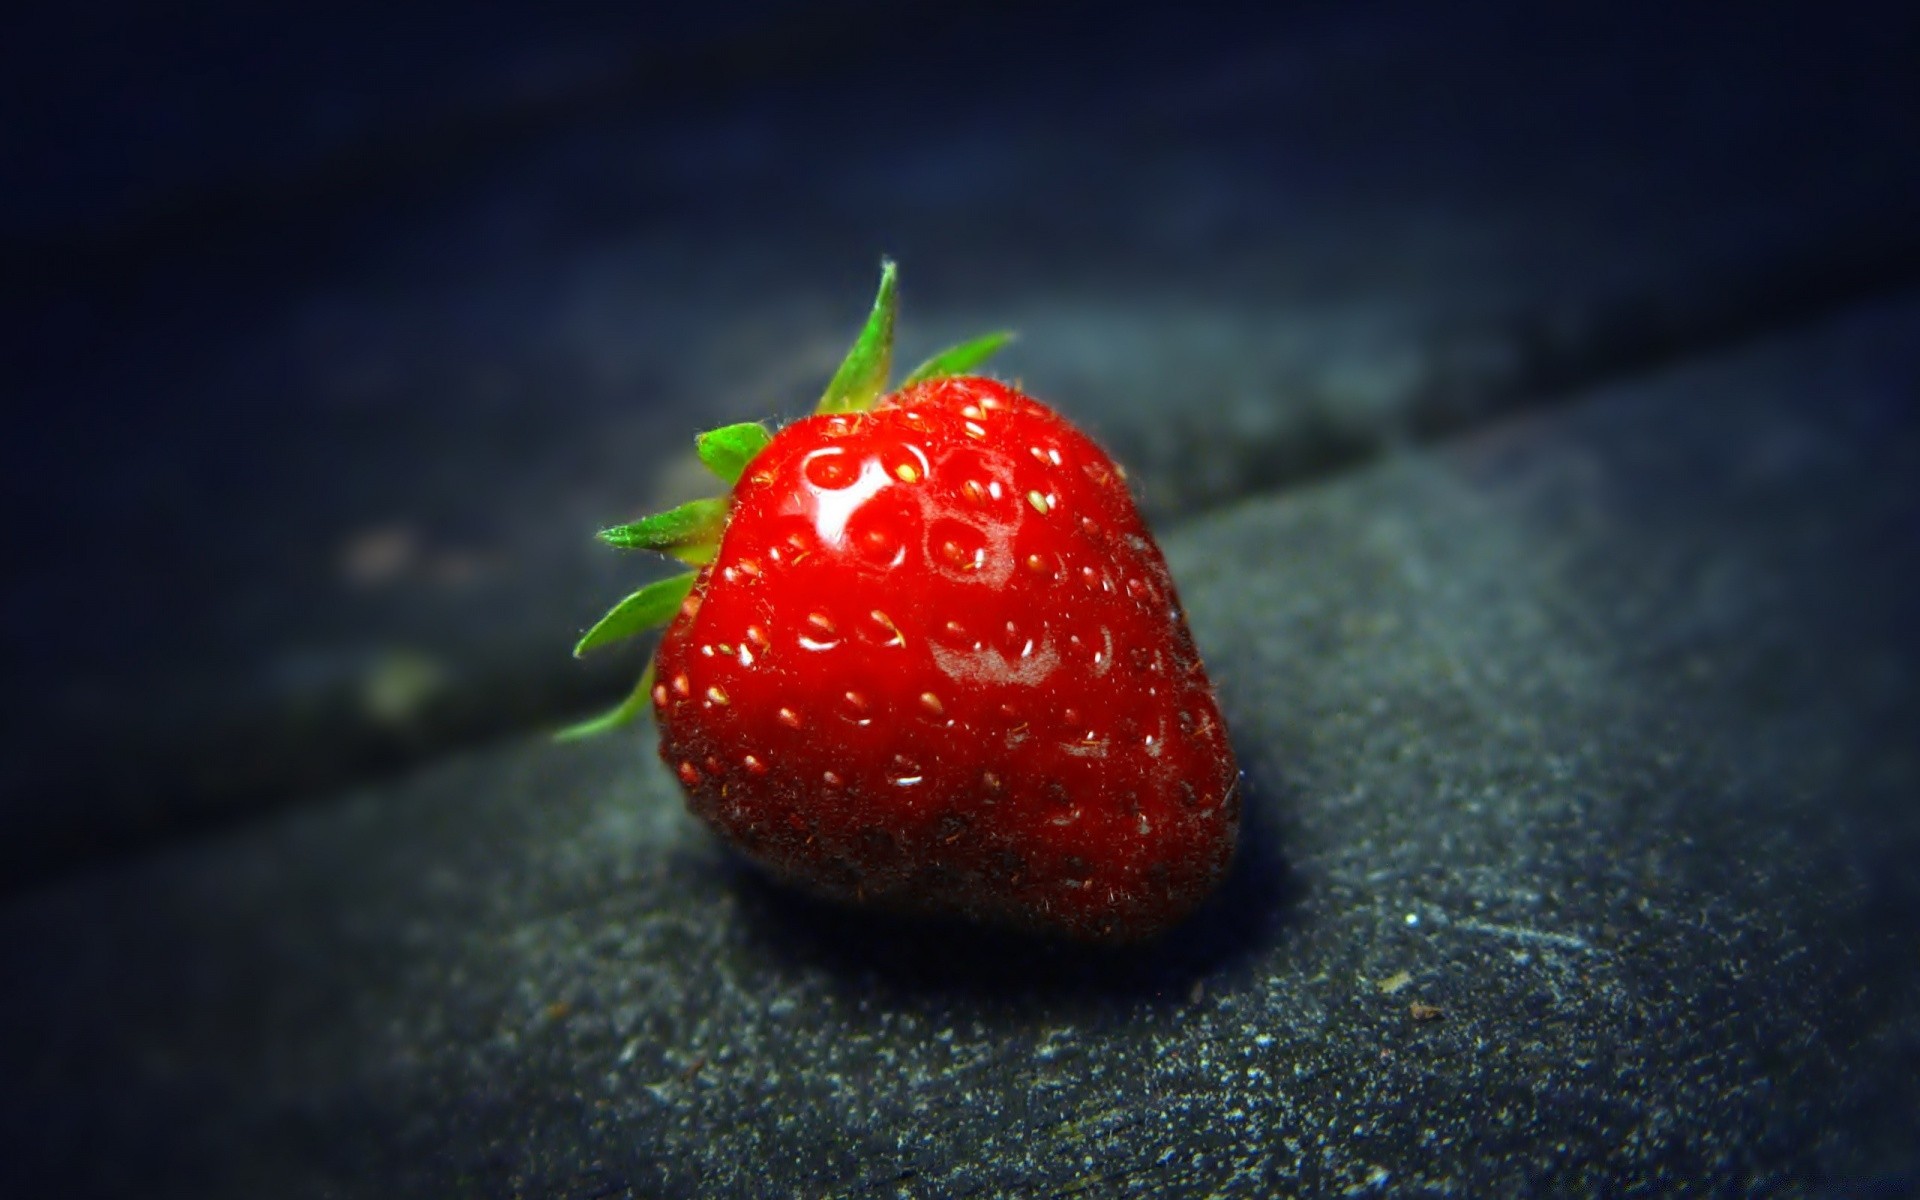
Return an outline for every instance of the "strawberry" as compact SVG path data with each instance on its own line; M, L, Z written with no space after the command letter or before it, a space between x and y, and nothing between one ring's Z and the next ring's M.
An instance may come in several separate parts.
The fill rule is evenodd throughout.
M932 911L1087 939L1126 941L1157 934L1191 912L1223 877L1234 850L1239 816L1238 774L1219 711L1161 555L1109 456L1060 415L1006 383L966 374L1008 339L994 334L938 356L884 396L894 316L894 269L887 262L872 317L815 413L771 435L757 425L732 426L699 439L700 456L733 486L730 497L696 503L602 534L610 543L668 551L701 568L634 593L582 639L580 651L665 621L653 664L626 705L573 732L597 732L653 710L662 755L700 819L776 875L831 898Z

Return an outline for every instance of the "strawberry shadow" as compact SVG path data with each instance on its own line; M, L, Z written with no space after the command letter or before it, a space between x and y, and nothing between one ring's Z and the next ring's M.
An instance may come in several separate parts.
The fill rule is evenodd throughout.
M1210 980L1229 976L1279 943L1297 903L1297 885L1283 849L1281 810L1286 806L1287 789L1278 779L1249 772L1243 780L1242 838L1233 868L1217 892L1188 920L1154 942L1128 946L1103 946L981 927L954 920L870 912L820 900L773 881L742 860L733 859L734 887L751 952L777 968L811 973L824 970L850 988L1006 1000L1129 998L1183 1005Z

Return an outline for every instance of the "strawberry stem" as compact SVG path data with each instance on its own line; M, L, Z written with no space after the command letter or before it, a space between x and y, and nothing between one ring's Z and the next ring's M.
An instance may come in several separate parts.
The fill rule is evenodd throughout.
M942 351L925 361L902 381L902 388L930 380L966 374L990 358L1016 336L1012 331L997 331L970 340Z
M576 658L591 650L665 624L681 606L695 581L695 573L689 572L650 584L622 600L583 635L573 651Z
M882 259L880 286L867 322L830 382L815 411L824 414L863 411L871 407L885 391L887 377L890 371L897 301L896 294L896 265L891 259Z

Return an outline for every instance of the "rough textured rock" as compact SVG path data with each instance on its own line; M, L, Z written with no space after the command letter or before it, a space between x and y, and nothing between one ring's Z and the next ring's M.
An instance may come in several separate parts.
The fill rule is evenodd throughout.
M564 658L571 634L638 578L589 534L686 485L670 464L699 425L800 410L849 336L883 249L905 263L908 352L1005 324L1025 333L1005 363L1132 463L1150 509L1178 518L1710 344L1779 327L1920 272L1910 214L1920 205L1912 15L1864 17L1823 6L1720 15L1662 5L1500 6L1471 14L1385 4L1282 7L1256 23L1087 21L1081 13L900 11L875 25L857 5L813 12L806 37L749 4L735 41L718 17L621 39L604 14L544 37L523 16L458 14L459 44L419 71L258 69L261 109L237 114L232 69L136 74L155 97L104 150L156 194L76 195L56 206L71 224L151 202L133 222L13 245L32 280L7 359L37 419L0 444L18 513L59 513L20 530L0 611L13 636L0 708L0 870L34 873L585 708L623 686L630 662L580 670ZM354 64L369 54L348 18L322 30L327 62ZM192 192L223 164L260 173L234 191ZM226 113L143 141L155 113ZM9 232L39 230L49 208L21 202ZM700 53L661 55L697 33Z
M1156 953L1108 955L886 922L803 903L738 866L697 830L642 745L510 743L431 766L410 779L72 878L0 909L0 1123L14 1138L0 1181L25 1194L637 1196L1283 1192L1403 1195L1898 1192L1920 1179L1920 963L1911 913L1920 900L1916 656L1920 300L1864 312L1788 341L1585 398L1580 404L1192 523L1165 541L1250 776L1250 830L1238 873L1214 906Z

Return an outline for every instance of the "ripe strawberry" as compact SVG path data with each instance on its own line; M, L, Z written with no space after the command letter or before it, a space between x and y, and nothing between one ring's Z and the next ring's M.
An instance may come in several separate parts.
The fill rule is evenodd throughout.
M1111 459L1062 417L1010 386L964 374L1007 339L994 334L937 357L883 398L893 319L893 266L887 263L873 316L816 413L770 437L757 426L734 426L701 439L702 456L734 485L730 501L703 501L603 535L617 544L668 550L703 568L636 593L582 640L582 650L666 619L654 666L628 704L583 731L625 721L650 703L661 731L660 755L682 782L694 813L775 874L829 897L929 910L1091 939L1132 940L1159 932L1189 913L1225 874L1238 833L1238 774L1223 725L1164 562Z

